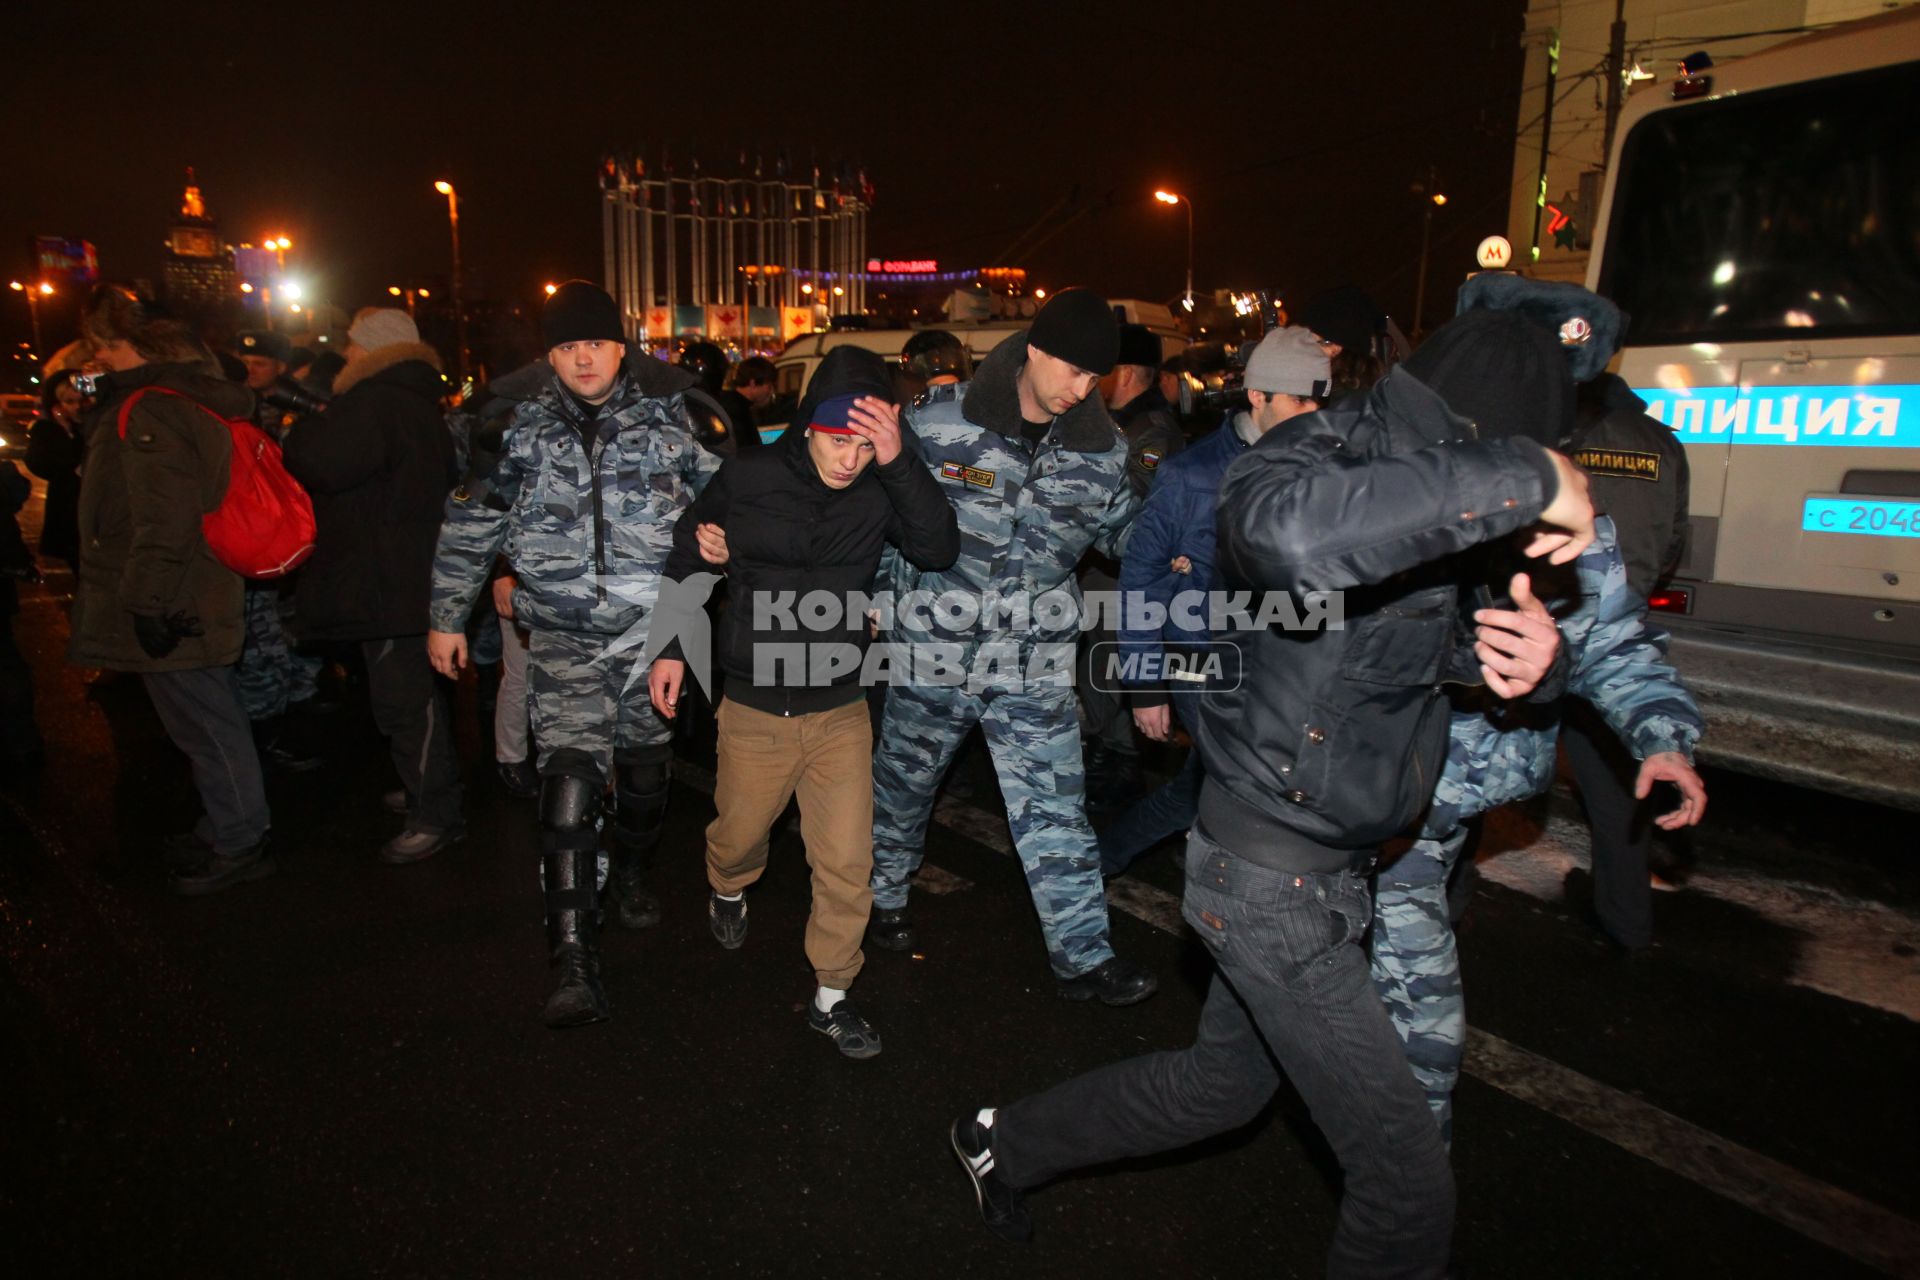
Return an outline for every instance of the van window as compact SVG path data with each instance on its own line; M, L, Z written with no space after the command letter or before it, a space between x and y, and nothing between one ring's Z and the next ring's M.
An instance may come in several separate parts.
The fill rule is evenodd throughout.
M801 393L806 373L806 366L803 362L780 366L776 372L776 397L791 397L796 403Z
M1633 345L1876 335L1920 329L1920 130L1914 127L1913 103L1920 102L1920 64L1908 64L1663 110L1638 121L1626 139L1598 287L1632 317L1628 337Z

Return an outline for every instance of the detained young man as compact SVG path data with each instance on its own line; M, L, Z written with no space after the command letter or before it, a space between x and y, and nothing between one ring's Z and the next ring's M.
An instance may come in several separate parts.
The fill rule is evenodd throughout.
M717 816L707 830L710 930L723 948L739 948L748 934L745 892L766 870L771 826L797 794L813 890L804 947L817 984L807 1019L849 1058L870 1058L881 1051L880 1036L846 997L865 960L861 944L872 904L872 729L860 676L870 631L860 601L870 589L886 544L923 570L945 568L959 550L955 513L903 431L885 363L871 352L845 347L829 354L810 385L791 427L773 446L727 460L701 497L679 520L665 577L682 583L724 557L730 601L717 650L725 688L718 706ZM651 667L649 686L655 708L672 719L685 676L685 655L671 647ZM829 615L779 606L821 592L839 606Z

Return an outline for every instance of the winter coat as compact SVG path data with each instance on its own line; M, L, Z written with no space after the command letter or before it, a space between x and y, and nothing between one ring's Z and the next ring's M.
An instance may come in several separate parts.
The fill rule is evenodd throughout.
M1037 447L1024 438L1016 380L1026 360L1027 336L1023 330L1002 341L983 361L970 382L934 387L908 413L925 465L956 510L960 540L959 556L947 570L920 572L895 562L891 581L896 592L963 593L976 599L1023 597L1030 605L1049 593L1062 593L1076 605L1075 611L1032 608L1029 625L1022 628L1008 611L981 611L977 621L965 625L942 618L937 610L902 610L892 637L909 644L977 644L1012 640L1024 670L1030 668L1037 651L1065 644L1068 672L1079 633L1077 565L1090 548L1119 559L1140 501L1127 479L1127 447L1097 395L1056 417Z
M1685 450L1670 428L1646 415L1644 402L1616 375L1605 374L1581 387L1576 431L1568 453L1588 473L1595 509L1614 516L1631 589L1644 602L1661 578L1678 566L1687 540L1690 475Z
M335 382L335 397L325 412L300 419L288 429L284 451L285 464L313 498L317 528L315 552L298 574L295 598L296 628L306 641L354 641L423 634L427 629L431 570L443 504L457 477L453 445L442 418L440 399L446 389L435 350L423 343L401 343L380 348L348 364Z
M1213 639L1205 610L1175 610L1177 596L1211 592L1216 584L1216 522L1220 487L1227 468L1249 448L1230 419L1186 450L1159 465L1157 477L1135 522L1117 583L1124 602L1138 599L1158 607L1166 616L1154 627L1142 612L1123 612L1117 639L1122 656L1157 654L1166 645L1191 648ZM1146 708L1167 702L1166 692L1153 680L1138 683L1133 692L1133 706ZM1191 561L1190 573L1176 574L1169 566L1179 556Z
M1447 737L1446 683L1482 683L1461 615L1463 589L1478 586L1456 553L1514 532L1538 519L1558 484L1547 452L1529 439L1474 442L1471 425L1403 368L1365 393L1275 427L1230 466L1223 481L1218 522L1223 582L1256 592L1248 617L1222 637L1240 646L1243 675L1236 688L1210 690L1197 734L1207 773L1199 817L1211 836L1242 856L1289 870L1332 870L1351 862L1341 852L1368 850L1408 828L1432 796ZM1261 593L1285 593L1290 608L1321 592L1338 593L1344 623L1337 630L1301 607L1297 619L1266 617Z
M870 590L883 549L890 544L919 570L944 570L959 554L955 512L917 454L918 444L904 427L902 453L889 463L872 462L843 490L826 485L812 461L804 429L797 423L777 441L729 460L678 522L665 576L679 582L700 571L726 573L729 598L716 648L729 699L777 715L803 714L844 705L863 696L860 658L869 643L865 611L848 603ZM892 396L883 361L868 351L844 347L828 355L808 387L808 405L843 395ZM784 599L789 606L812 592L827 592L841 609L818 630L807 627L803 611L763 608ZM724 570L716 570L699 555L695 532L700 523L715 523L726 531L729 554ZM807 645L805 676L774 660L782 646Z
M1186 440L1157 385L1153 385L1122 407L1112 411L1113 421L1126 440L1129 448L1128 467L1129 480L1138 496L1144 499L1148 494L1160 465L1183 449Z
M215 363L150 364L112 375L90 420L78 518L82 554L72 618L68 659L77 665L138 672L174 671L230 664L238 659L242 641L243 579L212 556L201 531L201 517L219 506L228 486L232 436L220 418L247 418L253 405L250 392L222 377ZM138 645L133 615L195 619L202 634L184 637L164 658L152 658ZM160 388L180 394L146 393L132 408L123 440L117 424L121 406L140 388Z
M721 462L695 441L685 405L693 375L631 350L610 398L599 407L590 439L579 407L543 362L497 380L489 390L518 402L492 470L482 481L460 485L449 498L433 567L431 626L436 631L463 632L478 593L503 549L518 579L512 602L516 621L529 629L592 633L644 642L678 519Z
M29 431L25 462L28 470L47 483L39 554L49 558L77 559L79 550L78 513L80 485L79 471L85 450L77 434L52 418L42 417L35 420Z

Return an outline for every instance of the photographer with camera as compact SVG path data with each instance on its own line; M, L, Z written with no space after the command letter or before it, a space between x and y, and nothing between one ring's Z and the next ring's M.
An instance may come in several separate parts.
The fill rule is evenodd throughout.
M205 815L195 829L166 841L178 894L205 894L271 874L276 868L266 846L270 819L257 756L239 699L233 667L242 646L242 578L215 558L202 532L201 515L220 505L229 481L232 438L223 418L244 417L252 408L247 390L228 381L185 323L121 286L100 286L82 311L82 332L107 375L75 379L80 391L99 398L80 493L79 527L85 552L76 589L68 660L76 665L139 673L170 739L189 757Z
M426 656L431 569L443 504L459 476L453 441L442 420L441 401L447 389L436 350L421 342L412 318L390 307L361 310L349 330L348 362L334 382L335 397L325 412L300 420L288 430L284 456L287 468L312 495L318 531L315 554L300 572L295 608L303 638L314 643L359 642L363 651L375 724L389 737L392 758L408 797L407 825L379 851L383 861L398 865L428 858L464 836L462 790L448 720Z

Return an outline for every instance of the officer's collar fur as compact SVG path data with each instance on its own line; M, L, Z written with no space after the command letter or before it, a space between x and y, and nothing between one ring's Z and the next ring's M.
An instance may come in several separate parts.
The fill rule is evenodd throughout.
M337 374L332 390L335 399L357 384L404 363L415 361L427 363L437 372L442 370L442 361L437 351L428 344L417 342L401 342L377 348L349 361Z
M1020 439L1024 422L1016 380L1026 362L1028 338L1026 330L1007 337L983 360L966 388L961 407L967 420L1011 438ZM1063 447L1081 453L1102 453L1116 448L1121 438L1103 402L1094 394L1054 420L1053 434Z

